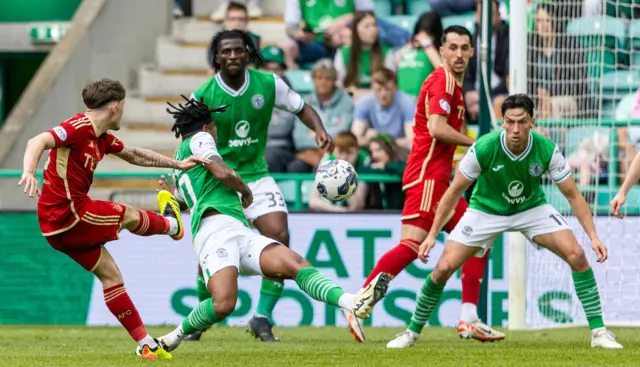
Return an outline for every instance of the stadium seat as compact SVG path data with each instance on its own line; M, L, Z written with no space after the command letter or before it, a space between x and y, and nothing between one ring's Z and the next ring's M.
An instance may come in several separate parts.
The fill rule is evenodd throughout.
M389 16L393 13L393 8L392 10L393 5L391 0L374 0L374 12L376 16L385 18Z
M630 24L629 35L631 44L630 48L636 51L631 53L632 58L630 61L632 65L640 65L640 49L640 19L632 21Z
M619 64L616 51L624 49L626 41L626 26L624 20L606 16L604 17L599 16L575 19L569 22L567 29L567 34L578 37L580 41L581 46L589 49L585 53L585 60L588 66L587 72L589 77L599 79L601 72L607 72L614 71ZM594 83L591 88L598 88Z
M301 94L311 94L314 90L314 86L312 80L310 71L306 70L291 70L286 72L286 76L290 83L293 90Z
M475 28L475 21L474 12L469 12L463 14L452 16L445 17L442 19L443 27L445 28L452 25L458 25L466 27L473 35Z
M578 146L581 141L593 135L599 129L603 133L611 133L612 129L603 127L599 128L595 126L577 126L569 128L565 136L565 146L564 153L566 157L567 157L574 153Z
M624 121L629 120L630 116L635 100L635 93L629 94L622 98L622 99L617 105L615 112L615 120L620 121Z
M303 181L302 184L302 201L305 206L307 206L310 198L311 192L314 188L314 181Z
M386 18L387 21L408 31L408 32L412 32L415 24L419 16L413 15L396 15L394 16L390 16Z
M622 98L627 95L635 92L640 84L640 74L636 71L627 71L620 70L604 74L600 88L602 92L602 110L603 118L614 118L617 105Z
M431 6L429 1L427 0L404 0L406 1L407 11L408 14L419 16L425 12L431 11Z
M296 182L292 180L284 180L282 181L278 181L277 183L282 193L284 199L288 206L292 206L295 202L296 188Z

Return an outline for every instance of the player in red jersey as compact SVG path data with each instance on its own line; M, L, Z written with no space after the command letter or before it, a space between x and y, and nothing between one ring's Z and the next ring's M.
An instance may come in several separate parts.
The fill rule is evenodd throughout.
M139 345L135 353L144 359L171 359L171 355L163 349L147 333L139 315L124 287L122 276L113 258L104 246L107 242L117 240L119 230L126 229L137 235L146 236L157 234L166 234L177 240L181 239L184 233L177 201L171 200L164 208L162 215L109 201L92 200L88 195L96 166L106 154L113 154L132 164L141 166L173 168L187 170L199 163L210 163L205 159L193 157L183 161L177 161L147 149L126 147L108 130L119 130L126 91L118 81L103 79L86 85L82 92L82 97L87 109L85 113L78 114L55 127L29 140L24 157L24 172L18 185L25 185L24 192L31 197L39 195L37 212L42 234L53 248L67 255L88 271L93 272L103 285L105 302L108 308ZM38 162L45 149L51 150L44 167L42 192L40 192L35 174Z
M471 146L475 140L460 133L465 117L465 108L461 84L468 63L473 54L471 33L462 26L450 26L444 30L440 53L444 63L423 82L418 99L414 127L414 139L403 178L403 188L405 199L402 215L402 228L400 244L390 250L381 257L364 284L356 299L360 312L356 311L357 318L346 314L350 329L359 342L364 341L363 328L355 324L368 317L375 304L370 301L376 290L372 285L382 272L395 276L417 258L420 245L426 238L435 217L435 209L449 185L453 164L453 156L458 145ZM504 334L492 329L481 321L477 314L477 306L484 269L488 254L470 259L462 268L462 317L457 329L460 337L488 341L503 340ZM444 229L449 232L453 229L467 208L466 200L461 198Z

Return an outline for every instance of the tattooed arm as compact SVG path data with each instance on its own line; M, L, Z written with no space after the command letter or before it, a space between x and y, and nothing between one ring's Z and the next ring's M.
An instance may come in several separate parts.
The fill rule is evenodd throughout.
M129 147L125 147L121 152L114 154L117 156L127 162L134 165L148 167L178 168L181 162L165 156L159 153L147 149L136 147L131 148Z

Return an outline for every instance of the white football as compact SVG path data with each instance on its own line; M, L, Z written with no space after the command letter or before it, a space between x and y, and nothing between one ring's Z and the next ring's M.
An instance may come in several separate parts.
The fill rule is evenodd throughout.
M315 183L316 188L321 195L328 200L336 202L345 200L352 196L356 190L358 185L358 176L353 166L349 163L343 160L336 159L327 162L318 167L316 172Z

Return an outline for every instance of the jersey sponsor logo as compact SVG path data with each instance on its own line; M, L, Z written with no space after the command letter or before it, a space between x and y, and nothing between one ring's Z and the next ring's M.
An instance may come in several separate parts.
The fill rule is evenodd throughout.
M250 130L250 125L248 121L242 120L235 125L235 132L237 136L244 139L245 137L246 139L249 134Z
M446 100L442 99L439 102L440 107L448 113L452 112L449 104Z
M64 128L60 126L57 126L53 128L53 130L61 141L63 142L66 141L67 137L67 133L65 129Z
M499 165L492 168L492 169L494 172L498 172L500 170L505 166L503 165Z
M249 122L245 120L240 120L235 126L235 132L237 136L242 139L232 139L228 141L228 146L233 148L238 147L248 146L259 142L259 139L254 139L249 136L250 130L250 126Z
M521 204L526 200L526 196L520 196L524 190L524 184L521 182L516 180L511 182L508 186L508 191L509 197L503 191L502 195L505 200L511 204Z
M264 98L261 94L257 94L253 96L251 100L252 106L255 109L260 109L263 107L264 103Z
M543 173L543 168L541 164L537 163L534 163L530 165L529 172L532 176L537 177L541 176Z

